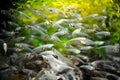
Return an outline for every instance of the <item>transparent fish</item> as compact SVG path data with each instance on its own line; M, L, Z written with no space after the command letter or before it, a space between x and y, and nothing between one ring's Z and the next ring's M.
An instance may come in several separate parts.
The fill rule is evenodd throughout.
M52 25L58 28L59 29L63 29L64 27L59 24L60 23L52 22Z
M84 46L80 48L82 51L85 51L93 49L93 47L91 46Z
M96 41L95 40L94 45L102 45L106 42L102 41Z
M35 15L40 16L44 17L42 18L47 18L47 15L41 11L40 10L36 10L34 11Z
M72 34L74 36L80 36L85 37L89 37L89 35L83 32L81 32L81 29L77 29L73 31Z
M93 27L94 29L99 31L100 30L102 29L96 24L93 24Z
M82 65L86 63L81 59L80 58L75 56L71 56L70 58L73 63L73 64L78 65Z
M84 27L83 23L70 23L69 26L72 27L82 29L84 29ZM86 27L86 26L85 25L85 27Z
M103 20L107 18L107 16L103 16L96 14L93 14L89 15L85 18L92 18L96 20Z
M12 41L19 42L25 40L25 37L17 37L19 38L12 39Z
M9 32L4 30L2 31L4 32L0 33L0 37L3 38L7 38L15 35L16 32L13 31Z
M18 27L14 29L16 30L14 31L19 31L23 28L20 27Z
M64 28L59 31L53 34L53 36L58 36L68 34L68 28Z
M117 69L111 65L105 64L104 63L103 68L106 70L108 70L112 72L113 71L117 71Z
M10 21L7 23L10 24L12 26L16 27L20 27L20 25L14 22Z
M118 44L114 45L109 45L103 46L98 49L103 50L105 50L105 53L108 55L112 55L116 56L120 54L119 53L120 49ZM115 53L116 53L116 54L115 55Z
M112 80L120 80L120 76L115 74L110 73L106 73L106 75L107 79Z
M93 45L95 43L93 41L84 37L76 37L78 38L74 38L68 41L68 43L71 43L69 44L74 43L80 43L86 45Z
M99 20L104 20L108 17L106 16L97 16L99 17L94 17L94 19Z
M9 64L5 63L0 63L1 65L0 66L0 70L9 68Z
M90 61L89 60L89 57L82 55L78 55L76 56L86 62Z
M60 24L64 22L68 22L68 23L76 21L73 19L61 19L57 21L56 24Z
M37 53L42 51L46 49L53 49L51 48L55 45L53 44L44 44L46 45L41 45L33 49L33 52Z
M120 57L119 56L117 57L113 57L112 55L113 61L118 62L120 63Z
M30 45L25 43L16 43L15 46L21 49L25 49L23 50L32 52L32 49L30 49L34 47Z
M72 53L79 54L81 51L80 50L75 48L70 48L72 49L67 49L67 51L74 52Z
M21 17L25 17L28 18L34 25L35 22L30 16L25 13L21 11L19 11Z
M107 78L95 77L90 78L93 80L109 80Z
M71 10L75 8L72 6L68 6L63 9Z
M43 28L38 28L34 26L30 25L27 25L26 28L31 29L34 33L45 34L43 30Z
M76 13L72 14L74 13L69 13L70 16L78 19L79 20L83 20L83 17L82 19L81 14Z
M105 64L111 64L112 62L108 60L107 61L103 60L96 60L98 61L94 61L89 64L91 65L96 68L97 68L102 65Z
M22 51L22 49L14 47L10 48L8 48L8 51L11 52L17 52Z
M84 32L88 34L91 33L95 33L96 30L94 29L85 29Z
M96 37L100 38L104 37L108 37L106 36L110 37L111 35L111 33L106 31L103 31L95 33Z
M44 32L47 32L47 30L40 26L35 25L33 26L40 30Z
M3 47L6 55L7 52L7 43L3 43Z
M80 67L81 71L82 69L85 70L92 71L90 70L94 70L96 69L92 66L88 65L81 65Z
M62 42L57 36L53 36L53 34L50 39L50 41L57 41Z
M53 13L63 12L63 11L56 8L48 8L49 11Z
M99 15L97 14L91 14L87 16L87 18L92 17L97 17Z

